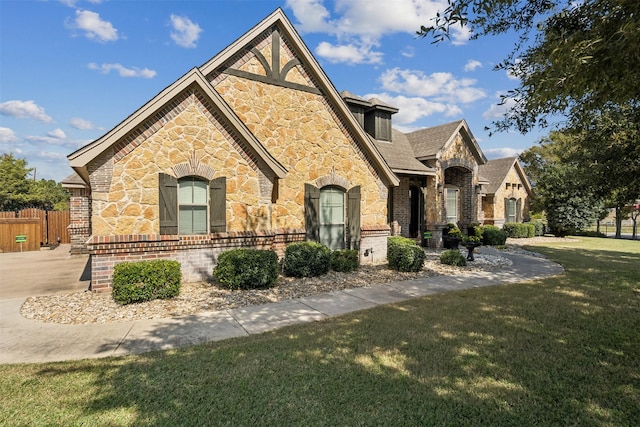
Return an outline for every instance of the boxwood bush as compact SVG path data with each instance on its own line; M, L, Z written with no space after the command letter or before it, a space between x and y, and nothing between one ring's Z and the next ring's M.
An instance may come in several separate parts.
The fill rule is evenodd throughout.
M503 229L507 234L508 237L515 238L527 238L535 236L535 226L530 223L504 223Z
M482 241L483 245L492 246L501 246L505 245L507 237L507 233L496 226L490 225L485 225L481 227L482 231Z
M533 224L535 228L534 235L537 236L543 236L546 232L546 226L545 221L544 221L540 219L536 219L531 221L531 224Z
M182 276L179 262L171 260L148 260L135 262L123 262L115 265L113 274L112 287L112 297L117 304L126 304L149 301L156 299L168 299L179 295Z
M303 242L292 243L286 247L283 265L283 272L286 276L295 277L313 277L322 275L327 273L329 269L331 250L326 246L316 242L307 241Z
M387 244L387 256L389 267L394 270L408 272L414 272L421 271L424 265L425 257L425 251L413 240L399 236L388 237Z
M330 268L335 271L340 272L349 272L354 271L358 268L359 264L359 255L357 250L351 250L346 249L342 250L336 250L331 253L330 260Z
M452 249L454 250L446 250L441 253L440 258L441 263L454 266L466 266L466 260L463 254L458 250Z
M277 254L273 251L269 250L245 249L234 249L220 253L215 267L213 273L216 279L225 287L232 290L245 289L267 288L275 285L279 274Z

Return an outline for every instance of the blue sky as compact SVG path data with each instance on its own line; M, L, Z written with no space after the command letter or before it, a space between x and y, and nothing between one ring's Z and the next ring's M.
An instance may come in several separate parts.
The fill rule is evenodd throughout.
M393 126L405 132L465 118L486 156L490 159L515 155L536 143L547 132L489 134L483 129L506 109L498 106L499 96L518 84L507 73L491 70L510 51L515 40L505 36L469 41L467 31L457 28L451 41L435 45L415 36L415 31L446 4L446 0L273 0L149 1L79 0L0 0L0 152L27 159L29 166L36 169L36 177L59 181L72 173L65 156L104 134L193 67L203 64L277 8L283 9L338 91L347 90L364 98L377 97L401 110L393 118Z

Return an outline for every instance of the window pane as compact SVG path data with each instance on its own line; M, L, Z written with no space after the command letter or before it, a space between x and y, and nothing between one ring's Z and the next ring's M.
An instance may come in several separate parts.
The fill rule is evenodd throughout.
M206 206L194 206L193 209L193 223L192 234L207 234L207 210Z
M192 192L193 194L192 182L188 181L179 181L179 189L178 204L192 204Z
M192 229L193 217L191 207L187 206L180 206L179 213L179 234L192 234Z
M194 189L193 190L193 204L206 205L207 203L207 192L208 186L205 182L197 180L193 182Z
M345 245L344 234L344 227L341 225L321 225L319 229L320 242L328 247L333 250L344 249Z

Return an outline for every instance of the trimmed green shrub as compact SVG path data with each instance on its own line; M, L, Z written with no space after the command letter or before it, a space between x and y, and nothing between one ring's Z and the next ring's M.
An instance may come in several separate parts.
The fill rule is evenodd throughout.
M459 250L446 250L441 253L440 258L441 263L454 266L466 266L466 260L464 256Z
M156 299L167 299L175 297L179 294L182 276L179 262L171 260L147 260L135 262L123 262L115 265L113 274L112 287L112 296L115 302L121 305L149 301Z
M349 272L357 270L359 266L359 255L357 250L350 250L346 249L344 250L336 250L331 253L330 258L330 267L333 271L342 272Z
M225 287L233 290L244 289L268 288L275 285L278 277L278 258L276 252L269 250L245 249L235 249L223 252L218 257L217 264L213 271L215 278Z
M292 243L286 247L283 266L283 271L286 276L295 277L313 277L322 275L327 273L329 269L331 250L326 246L316 242L307 241L305 242Z
M417 245L415 241L410 239L398 236L388 237L387 244L387 257L390 269L406 272L416 272L422 270L426 256L424 251L421 247Z
M508 237L515 238L527 238L535 236L535 226L530 223L504 223L503 229L507 234Z
M531 222L534 226L535 227L534 236L543 236L546 232L546 225L545 221L539 219L537 220L532 220Z
M501 246L505 245L507 237L507 233L496 226L490 225L483 225L482 228L482 239L483 245L490 246Z

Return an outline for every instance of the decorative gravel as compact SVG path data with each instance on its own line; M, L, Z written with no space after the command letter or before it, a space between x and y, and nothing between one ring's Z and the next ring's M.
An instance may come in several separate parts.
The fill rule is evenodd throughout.
M462 274L476 270L483 270L501 268L511 265L511 261L504 257L482 253L482 248L478 248L475 253L475 261L471 262L465 267L455 267L441 264L439 260L440 251L427 251L426 261L422 271L415 273L404 273L391 270L385 265L362 265L356 272L346 273L330 272L326 275L314 278L295 278L281 277L273 288L265 289L232 291L218 287L215 283L199 282L182 284L179 296L168 300L157 300L136 304L120 305L114 302L110 294L100 294L87 291L28 298L20 310L25 318L45 322L67 324L81 324L115 322L182 316L208 311L216 311L293 299L316 294L406 280L444 275ZM521 239L514 244L526 244L525 240L535 243L530 239ZM524 250L510 246L507 250L522 252ZM466 255L466 249L461 249L462 253Z

